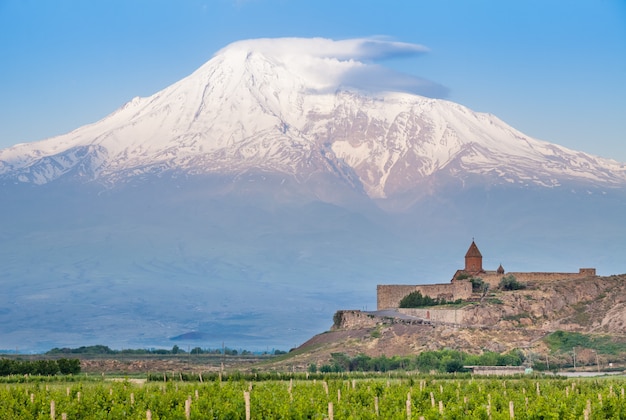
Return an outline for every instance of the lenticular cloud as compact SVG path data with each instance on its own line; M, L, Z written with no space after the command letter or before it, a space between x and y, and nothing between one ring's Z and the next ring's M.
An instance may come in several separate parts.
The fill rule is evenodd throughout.
M399 91L440 98L447 96L447 89L437 83L412 75L399 72L375 62L386 59L418 56L429 52L428 48L422 45L371 38L358 38L338 41L324 38L263 38L235 42L219 51L216 55L232 52L251 54L258 53L270 57L277 62L296 71L320 91L334 90L340 87L349 87L369 91Z

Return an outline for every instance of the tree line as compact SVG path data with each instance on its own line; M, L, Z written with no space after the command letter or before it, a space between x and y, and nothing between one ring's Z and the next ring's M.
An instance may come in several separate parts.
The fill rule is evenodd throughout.
M250 355L255 354L251 351L247 350L238 350L227 347L219 349L204 349L200 347L191 348L188 352L176 345L173 346L172 349L128 349L116 350L104 345L93 345L91 346L83 346L75 348L53 348L44 354L49 355L80 354L83 355L169 355L186 354L199 355L203 354L212 355L228 355L232 356L243 355ZM270 354L278 355L286 353L285 351L275 350Z
M57 360L35 360L31 361L27 360L0 359L0 376L19 375L34 375L51 376L59 374L66 375L80 373L81 368L79 359L70 359L62 358Z
M485 352L479 355L470 354L455 350L446 349L437 351L425 351L416 356L395 356L389 358L385 356L373 357L362 354L352 357L342 353L331 353L332 359L330 363L318 367L314 364L309 365L309 372L313 373L318 371L323 373L360 371L364 372L371 371L384 372L397 370L418 371L425 373L435 372L442 373L465 372L464 366L520 366L524 361L524 354L518 350L514 350L508 353L502 354L494 352Z

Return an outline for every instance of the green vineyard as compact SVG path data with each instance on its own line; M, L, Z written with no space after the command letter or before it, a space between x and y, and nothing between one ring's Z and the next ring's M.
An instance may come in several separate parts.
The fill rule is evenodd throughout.
M294 379L259 381L232 380L189 383L172 381L139 383L125 381L45 382L7 383L0 385L0 418L4 420L17 419L83 419L135 419L139 420L178 419L348 419L513 419L626 419L626 380L622 378L580 379L509 378L489 379L444 379L425 377L356 379L347 376L322 379Z

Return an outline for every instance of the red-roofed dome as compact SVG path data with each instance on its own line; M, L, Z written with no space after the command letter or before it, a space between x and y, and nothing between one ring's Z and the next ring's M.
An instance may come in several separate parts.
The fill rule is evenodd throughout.
M465 271L469 273L478 273L483 271L482 264L482 255L474 241L473 240L465 256Z

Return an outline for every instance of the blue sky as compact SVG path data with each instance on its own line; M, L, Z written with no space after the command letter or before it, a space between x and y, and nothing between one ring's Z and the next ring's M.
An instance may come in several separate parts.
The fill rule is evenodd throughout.
M448 99L479 111L492 113L528 135L576 149L626 162L626 1L620 0L506 0L402 0L331 0L302 1L286 0L55 0L0 0L0 147L47 138L99 120L135 96L148 96L191 73L221 48L237 40L264 37L322 37L341 39L360 37L387 37L391 40L426 45L429 53L385 60L380 64L445 86Z

